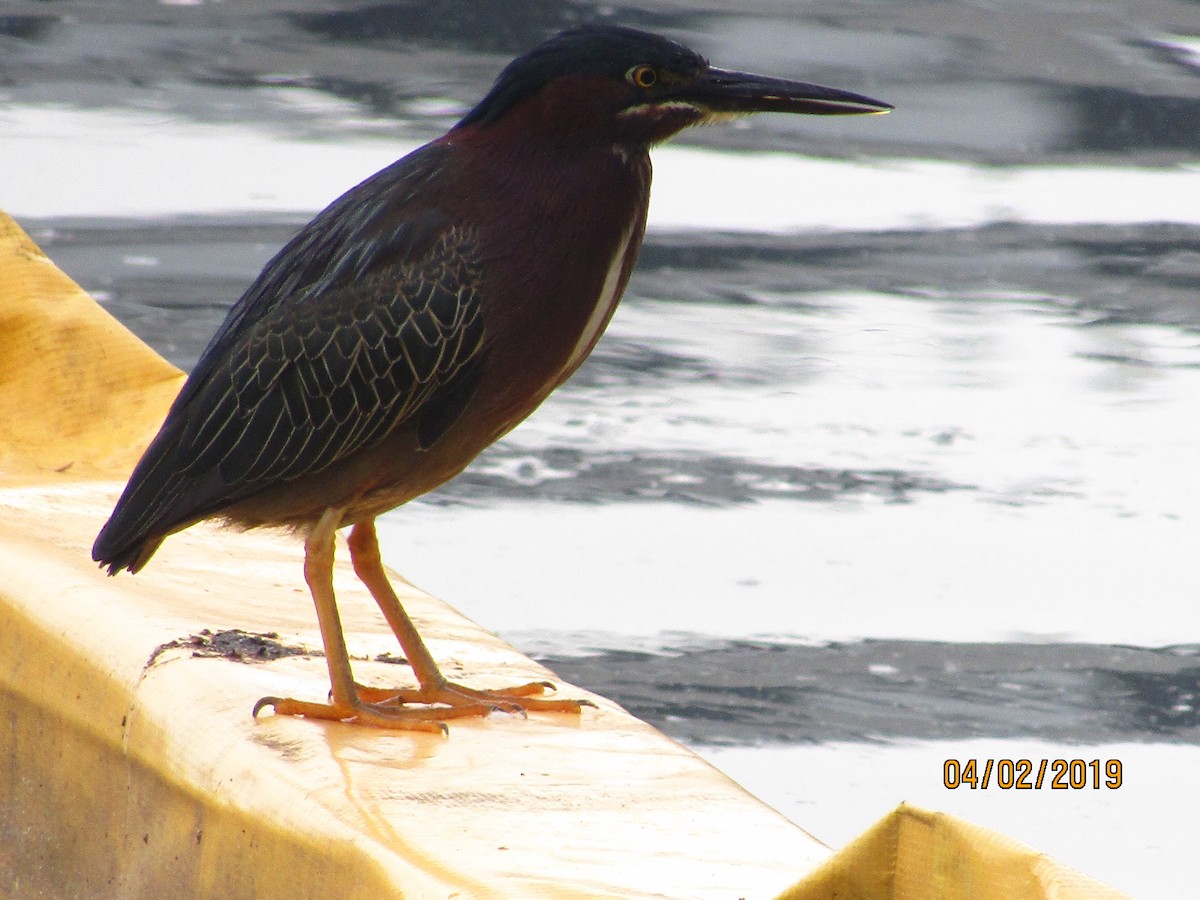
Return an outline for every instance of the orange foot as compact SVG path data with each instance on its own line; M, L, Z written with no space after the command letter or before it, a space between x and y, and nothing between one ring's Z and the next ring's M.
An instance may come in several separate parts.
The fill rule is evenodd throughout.
M555 687L551 682L535 682L500 691L480 690L445 682L437 687L400 690L354 686L355 698L349 702L316 703L288 698L264 697L255 704L253 711L255 717L269 705L276 714L349 722L394 730L412 730L446 734L448 730L443 722L447 719L486 715L496 710L513 713L527 710L578 713L585 706L596 707L588 700L545 699L535 696ZM419 709L406 706L415 703L427 704Z
M255 719L264 707L270 706L276 715L287 715L356 723L394 730L411 730L447 734L448 729L442 720L489 713L495 706L482 706L434 707L414 709L402 708L393 703L372 702L360 697L348 703L317 703L286 698L264 697L254 705L253 714Z
M500 690L486 690L472 688L443 680L440 684L412 689L385 689L354 685L361 700L380 706L395 708L404 704L444 704L428 710L434 713L451 711L455 717L476 714L484 714L496 710L508 712L537 711L579 713L583 707L596 707L590 700L548 699L538 696L556 689L554 684L548 681L534 682ZM427 710L410 710L415 713Z

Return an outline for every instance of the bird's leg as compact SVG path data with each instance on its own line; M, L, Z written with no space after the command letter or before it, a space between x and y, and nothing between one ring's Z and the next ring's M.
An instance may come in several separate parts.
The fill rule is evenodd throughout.
M445 732L441 719L473 714L472 710L445 709L399 709L393 704L371 703L361 696L354 682L333 586L334 536L342 515L342 509L329 508L306 538L304 574L314 600L331 681L331 703L317 703L286 698L266 697L259 700L254 709L255 717L265 706L272 706L276 715L300 715L312 718L344 720L391 729Z
M383 568L374 521L367 520L352 527L348 542L355 572L374 598L396 636L420 686L417 690L378 690L359 687L359 694L377 701L392 699L401 703L445 704L458 708L470 708L481 705L491 708L570 712L577 712L584 706L595 705L586 700L544 699L534 696L555 688L551 682L535 682L502 690L485 690L470 688L448 681L440 670L392 587Z

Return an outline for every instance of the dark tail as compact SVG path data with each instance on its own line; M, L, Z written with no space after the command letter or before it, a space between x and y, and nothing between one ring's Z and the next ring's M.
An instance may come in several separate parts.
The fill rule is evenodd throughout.
M151 454L149 450L130 479L112 514L97 536L92 548L92 558L106 568L110 577L124 568L134 574L146 564L162 542L167 532L155 527L155 507L162 508L153 490L154 479L141 480L143 465Z
M109 536L109 527L106 525L97 538L92 550L92 558L108 570L110 576L115 575L123 568L135 574L147 563L164 538L146 538L122 546Z
M181 493L183 478L173 463L178 439L179 423L169 416L159 433L147 449L135 468L110 517L98 535L92 547L92 558L114 575L124 568L135 574L146 564L168 534L178 529L179 523L172 513Z

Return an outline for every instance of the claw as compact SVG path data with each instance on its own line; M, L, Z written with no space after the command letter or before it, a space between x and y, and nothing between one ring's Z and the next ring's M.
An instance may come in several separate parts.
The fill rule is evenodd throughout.
M278 704L282 702L281 698L268 696L260 699L255 703L252 712L252 716L255 720L264 707L271 706L274 711Z

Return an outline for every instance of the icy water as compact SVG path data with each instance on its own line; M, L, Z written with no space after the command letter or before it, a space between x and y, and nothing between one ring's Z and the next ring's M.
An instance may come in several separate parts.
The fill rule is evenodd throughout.
M693 133L658 151L650 232L628 295L592 359L537 414L447 488L388 516L380 529L391 565L576 681L610 696L696 749L818 837L837 847L904 799L958 814L1016 837L1139 898L1194 894L1185 865L1199 836L1200 682L1200 474L1200 8L1186 1L818 4L653 2L634 7L564 2L78 4L6 3L0 16L0 206L17 217L61 266L170 360L189 367L233 300L296 226L343 190L454 122L510 57L565 24L602 18L672 32L721 64L836 85L896 103L894 115L840 121L769 115ZM1023 791L945 787L945 759L1121 760L1122 787Z

